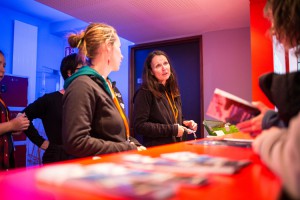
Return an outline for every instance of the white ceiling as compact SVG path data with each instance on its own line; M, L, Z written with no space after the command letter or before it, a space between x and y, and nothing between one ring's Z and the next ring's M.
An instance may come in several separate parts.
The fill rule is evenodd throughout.
M141 43L198 35L208 32L245 27L250 27L250 4L249 0L62 0L5 0L1 0L0 4L40 18L57 23L72 19L72 17L79 19L86 22L103 22L114 26L117 30L120 36L135 43ZM57 10L50 9L49 7L56 9Z
M0 0L0 7L6 9L4 8L8 8L25 14L34 17L51 22L61 21L68 20L72 19L73 17L61 12L47 6L43 4L37 2L33 0Z

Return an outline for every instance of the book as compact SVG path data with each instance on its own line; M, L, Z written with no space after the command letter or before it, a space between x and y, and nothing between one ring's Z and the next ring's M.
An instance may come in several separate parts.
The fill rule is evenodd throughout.
M225 146L229 146L245 148L252 148L252 145L253 139L242 139L226 138L224 138L222 139L203 140L192 142L190 142L190 144L197 145L213 146L220 145Z
M192 152L186 151L177 152L167 153L161 154L160 157L156 157L154 158L149 156L135 155L127 155L123 157L124 162L125 160L126 165L132 168L142 168L145 170L167 173L181 174L193 176L208 174L219 174L228 175L236 173L242 168L249 164L251 162L248 160L235 160L223 157L214 156L203 154L199 154Z
M249 102L241 98L218 88L216 88L213 95L212 99L207 110L206 115L220 121L227 122L234 125L240 122L248 120L260 114L260 111Z
M107 162L105 163L100 163L87 165L75 164L66 164L47 166L43 168L39 169L37 176L38 181L49 186L51 188L56 187L72 189L78 192L86 193L101 197L107 197L115 199L147 199L151 200L162 199L166 199L173 196L179 187L198 187L207 184L207 178L204 176L189 176L176 174L168 172L152 171L148 171L141 168L131 168L127 167L121 163L113 163Z

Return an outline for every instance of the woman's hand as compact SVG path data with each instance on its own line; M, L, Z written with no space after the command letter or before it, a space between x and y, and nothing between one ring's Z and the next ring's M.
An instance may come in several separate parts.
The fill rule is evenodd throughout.
M178 124L177 123L178 127L178 132L177 137L182 137L183 134L185 129L184 128L184 127Z
M183 124L190 129L194 131L197 131L197 122L196 124L193 120L189 120L187 121L183 121Z
M14 132L20 132L28 129L30 122L26 116L25 113L21 113L23 114L20 114L15 118L9 121L9 122L11 125L11 130Z
M143 146L137 146L137 150L139 151L143 151L148 149L147 148Z
M147 150L147 148L143 146L142 145L138 146L133 142L130 142L130 144L135 146L139 152L140 151Z
M47 140L45 140L40 147L41 149L46 150L49 146L49 141Z
M246 121L239 123L236 125L238 129L242 132L256 134L261 132L262 130L262 121L265 114L268 110L272 110L269 108L264 104L262 102L258 101L259 102L252 102L253 105L260 110L261 113L257 116Z

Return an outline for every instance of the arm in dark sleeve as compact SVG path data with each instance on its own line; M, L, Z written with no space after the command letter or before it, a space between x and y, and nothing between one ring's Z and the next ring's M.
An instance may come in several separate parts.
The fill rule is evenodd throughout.
M32 122L34 119L38 118L42 118L43 115L45 111L45 100L43 96L27 106L22 112L26 114L27 117L30 121L30 125L27 130L24 131L25 135L36 145L39 147L42 145L45 140L38 132L38 131L34 126Z
M140 89L136 94L134 100L134 129L138 134L146 136L155 138L158 137L167 137L174 136L176 137L178 133L178 125L170 124L165 124L151 121L150 116L153 111L153 108L151 107L154 96L152 95L150 91L145 91L147 90ZM159 113L160 116L162 121L163 119L163 115Z
M280 118L278 113L274 111L270 110L271 111L267 111L264 116L262 122L262 129L268 129L272 127L273 126L281 127L285 127L285 124L284 123Z

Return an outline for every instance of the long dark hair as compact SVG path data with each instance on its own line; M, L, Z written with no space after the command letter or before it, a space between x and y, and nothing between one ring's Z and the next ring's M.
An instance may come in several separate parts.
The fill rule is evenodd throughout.
M142 88L150 90L154 96L159 98L163 96L162 95L159 89L160 88L160 84L156 78L151 72L151 64L153 57L160 55L161 55L165 56L168 61L170 65L170 73L171 73L169 78L166 82L165 86L174 97L180 96L180 94L175 71L171 64L170 59L166 53L160 50L155 50L148 54L148 55L145 61L143 71L142 80L143 78Z
M267 0L264 10L265 15L268 19L273 18L273 25L270 30L271 33L275 34L276 38L280 41L284 39L289 43L290 47L296 47L295 55L300 56L300 0ZM272 11L272 13L269 12Z

